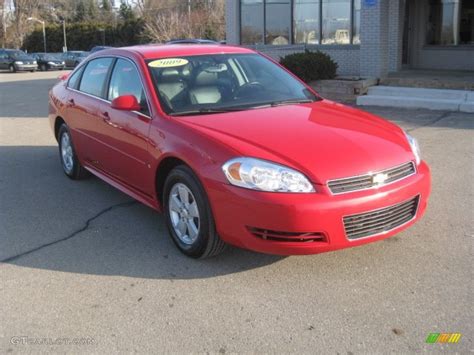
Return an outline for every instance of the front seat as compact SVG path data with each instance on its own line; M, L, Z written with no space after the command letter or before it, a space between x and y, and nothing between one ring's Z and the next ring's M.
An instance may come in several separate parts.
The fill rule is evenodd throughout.
M203 70L196 75L194 82L194 86L189 90L190 100L192 104L213 104L217 103L221 100L222 96L220 91L218 87L218 74L210 72Z
M164 69L159 77L157 86L159 91L162 96L164 96L168 104L172 105L174 99L179 100L179 95L184 92L186 85L180 77L178 70L169 68L171 69Z

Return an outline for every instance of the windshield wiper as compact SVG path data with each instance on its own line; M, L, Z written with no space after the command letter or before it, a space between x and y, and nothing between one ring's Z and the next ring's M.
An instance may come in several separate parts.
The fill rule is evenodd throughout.
M178 116L197 115L208 114L225 113L229 112L242 111L248 109L248 107L231 107L227 108L202 108L194 110L182 111L169 113L170 116Z
M273 107L290 104L301 103L309 103L314 102L314 100L308 99L290 99L288 100L284 100L276 101L268 103L258 104L254 106L240 106L226 107L218 108L220 107L212 108L203 108L192 110L182 111L169 113L170 116L178 116L197 115L212 114L232 112L257 109L269 107Z
M270 106L274 107L284 105L290 104L305 103L310 103L314 102L314 100L308 99L287 99L289 100L285 100L275 101L270 103Z

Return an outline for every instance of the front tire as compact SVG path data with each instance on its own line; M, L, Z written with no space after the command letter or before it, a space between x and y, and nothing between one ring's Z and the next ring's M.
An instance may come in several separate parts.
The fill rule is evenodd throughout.
M16 71L16 68L14 64L11 64L9 67L9 68L10 73L16 73L17 69Z
M164 209L167 226L172 240L181 252L190 257L201 259L217 255L225 249L226 244L221 240L216 231L214 220L206 194L198 179L191 169L184 165L180 165L172 170L167 177L165 182L163 191Z
M48 69L46 65L47 64L41 64L40 66L40 70L43 71L47 71Z
M89 174L87 170L82 167L79 161L75 152L71 135L69 130L66 124L62 124L58 132L59 152L61 164L64 172L68 177L74 180L78 180L86 178Z

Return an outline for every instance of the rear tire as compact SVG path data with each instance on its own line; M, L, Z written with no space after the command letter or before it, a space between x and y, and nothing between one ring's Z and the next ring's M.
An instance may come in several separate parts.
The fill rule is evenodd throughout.
M40 66L40 70L43 71L47 71L47 67L46 64L41 64Z
M181 252L190 257L203 259L214 256L220 253L225 249L226 245L220 238L217 233L214 220L207 196L203 188L198 179L191 169L184 165L180 165L173 169L166 178L163 191L163 205L167 226L172 240Z
M17 71L15 66L13 65L15 64L10 64L9 69L10 73L15 73Z
M59 129L58 136L60 161L64 172L68 177L74 180L78 180L86 178L90 175L88 171L82 167L79 161L75 152L71 135L69 130L66 124L62 124Z

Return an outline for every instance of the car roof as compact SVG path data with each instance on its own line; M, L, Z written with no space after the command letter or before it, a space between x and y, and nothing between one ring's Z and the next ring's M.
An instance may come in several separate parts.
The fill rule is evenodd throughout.
M234 53L232 54L245 53L256 53L252 50L247 48L242 47L214 44L167 44L163 45L155 44L150 45L142 45L118 48L119 49L108 49L101 51L101 54L110 53L110 54L119 53L123 51L131 52L141 55L145 60L148 59L163 58L175 56L191 56L196 55L219 54L227 54Z

